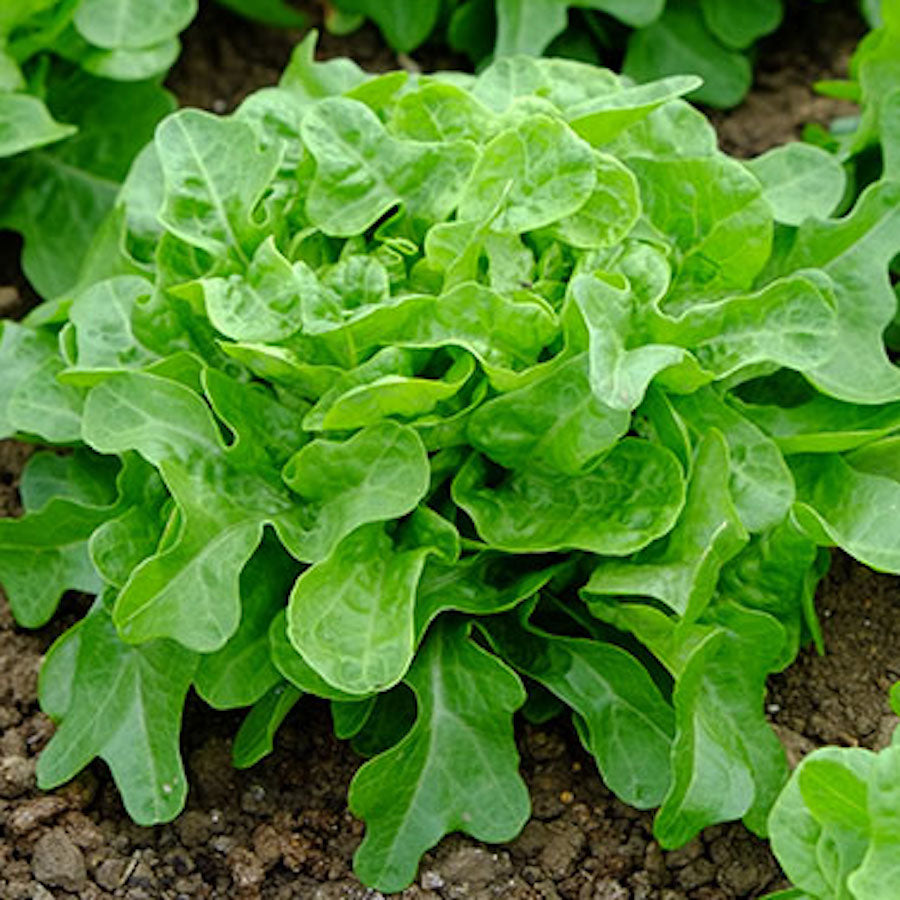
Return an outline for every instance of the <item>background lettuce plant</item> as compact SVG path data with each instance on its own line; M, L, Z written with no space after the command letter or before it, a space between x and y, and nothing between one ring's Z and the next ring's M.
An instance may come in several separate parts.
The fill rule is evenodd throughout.
M899 372L883 341L897 307L887 268L900 248L900 184L885 177L868 186L846 218L828 218L844 189L841 165L817 148L812 190L790 189L807 164L789 152L746 166L719 152L709 123L679 97L698 85L689 75L635 87L607 71L571 61L503 57L478 75L367 75L347 60L313 63L313 35L299 47L279 86L252 94L231 118L185 109L166 118L135 162L83 261L75 287L0 332L0 434L74 449L35 454L22 479L23 519L0 521L0 576L17 621L31 628L47 623L67 589L97 595L89 613L54 644L41 674L40 701L59 726L37 767L42 787L60 785L97 756L109 765L131 816L145 824L175 817L188 791L178 746L182 704L192 688L214 708L251 707L234 743L235 763L247 767L269 752L277 726L304 693L330 700L336 733L372 758L357 772L348 799L368 828L355 862L361 880L387 892L409 884L422 853L453 829L493 842L513 838L530 814L512 731L517 710L538 722L566 710L612 791L637 808L659 808L654 832L665 848L680 845L711 823L741 818L759 834L788 775L782 749L762 714L766 676L791 662L803 640L819 637L812 597L834 544L875 568L900 573Z
M854 900L889 900L895 892L895 875L900 864L900 732L899 728L894 734L891 745L877 753L858 747L829 747L817 749L800 763L773 809L770 820L772 847L796 888L770 896L770 900L831 900L838 897ZM893 710L900 714L900 695L895 684L891 698Z
M152 138L154 126L175 107L174 100L159 84L180 53L179 34L197 14L197 0L3 0L0 10L0 227L19 231L27 241L22 264L29 279L42 296L56 296L72 286L82 258L98 226L111 207L119 187L136 153ZM275 24L301 26L306 18L278 0L223 0L224 4L251 17Z
M367 16L376 23L394 49L409 53L434 34L478 63L490 57L519 54L571 56L584 62L618 64L624 53L623 72L640 82L676 74L695 73L704 79L690 97L713 107L730 107L739 103L751 86L753 45L780 25L784 12L783 0L579 0L392 0L335 0L329 26L339 32L354 28ZM860 6L871 23L878 20L878 0L866 0Z

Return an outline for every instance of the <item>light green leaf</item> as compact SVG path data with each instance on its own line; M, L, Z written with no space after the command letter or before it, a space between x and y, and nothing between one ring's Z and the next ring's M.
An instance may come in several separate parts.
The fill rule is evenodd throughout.
M297 580L290 598L287 624L289 641L320 676L343 692L360 695L386 690L401 681L414 656L414 617L417 586L428 554L444 551L434 543L430 525L420 526L416 519L437 519L436 514L419 511L391 537L382 524L364 525L343 539L326 559L307 569Z
M690 395L680 396L669 395L671 402L693 431L700 434L713 427L722 432L728 445L732 472L730 488L735 504L744 526L751 532L761 532L780 523L788 513L796 495L791 473L775 442L751 422L731 407L711 388L705 388Z
M165 201L159 215L164 226L177 237L215 256L229 257L246 264L265 234L252 216L264 192L273 180L278 169L280 152L278 148L259 149L256 134L251 126L241 121L220 118L198 110L182 110L166 119L157 130L155 142L166 185Z
M451 84L432 82L421 86L418 90L405 94L399 98L389 122L389 129L399 137L420 141L438 142L443 141L468 140L483 144L492 137L498 126L497 118L490 109L483 105L469 92Z
M882 403L900 399L900 368L890 361L885 350L883 332L896 314L897 301L890 284L887 266L900 249L900 182L881 181L866 189L849 215L839 220L807 221L800 229L790 251L780 267L785 272L807 267L820 267L831 277L835 291L840 339L833 344L833 353L829 358L806 376L824 393L844 401L868 404Z
M68 368L63 376L66 383L87 385L96 380L103 372L139 368L159 358L157 354L142 345L135 336L132 324L132 312L137 301L148 297L154 288L145 278L129 275L122 275L95 283L77 295L69 310L69 320L75 328L75 365Z
M657 598L687 622L696 621L713 597L722 566L742 549L748 537L732 501L729 486L729 461L727 445L720 432L711 429L698 443L684 508L678 521L669 535L630 561L600 560L584 590L588 594L646 596Z
M529 116L517 125L500 133L487 144L472 173L459 204L459 217L464 220L490 220L490 226L494 231L519 233L544 227L571 215L581 208L594 190L597 179L597 166L591 148L560 121L541 115Z
M763 184L763 196L771 205L777 221L798 227L807 218L825 218L831 214L843 196L846 182L845 171L833 154L811 144L794 142L774 148L746 163L747 167Z
M626 411L612 408L599 401L591 389L586 355L580 354L559 366L545 377L482 404L470 418L467 437L475 448L506 468L514 469L538 466L568 475L575 475L615 444L628 430L630 418Z
M416 695L418 714L415 726L398 745L365 764L353 778L349 799L351 811L367 823L367 834L353 861L361 880L384 892L400 890L413 879L420 856L450 831L461 830L481 841L507 841L517 834L529 816L528 792L518 772L518 757L513 736L512 714L526 699L519 679L503 663L467 639L468 625L447 621L432 629L406 679Z
M308 444L290 459L283 471L284 482L306 503L308 524L290 549L304 561L319 562L330 556L341 540L360 526L369 523L386 521L409 514L425 495L429 484L429 466L425 449L418 435L409 427L386 421L367 427L345 441L316 440Z
M623 86L614 91L601 92L599 96L591 96L565 110L570 125L577 134L596 147L604 146L635 124L645 119L655 110L700 87L702 79L692 75L680 75L676 74L644 84Z
M472 517L479 535L492 547L509 552L550 552L566 549L580 549L607 555L628 555L671 530L684 503L684 485L679 464L670 452L640 440L625 438L588 473L577 476L552 475L531 470L509 473L501 482L488 484L490 472L487 462L475 453L463 466L452 483L453 500ZM539 518L532 514L536 507L543 511Z
M270 236L258 246L245 272L221 277L206 277L193 284L202 294L209 320L218 331L235 341L276 342L289 337L303 327L301 296L306 283L275 245L274 237Z
M610 246L620 243L634 226L641 212L640 194L637 181L629 169L614 158L605 154L595 153L596 184L590 197L575 213L556 222L551 228L552 235L575 248L588 249Z
M299 99L302 104L304 100L315 100L342 94L365 83L370 76L349 58L337 58L316 62L315 55L318 33L315 29L311 29L301 42L294 48L289 62L281 76L279 86L287 89ZM245 3L249 0L239 0ZM259 0L253 0L257 5Z
M631 411L640 404L652 379L667 369L691 362L689 356L681 347L660 343L643 343L629 349L636 322L634 294L627 285L617 286L599 277L577 274L570 283L570 295L580 314L587 332L590 386L595 396L601 403L619 411ZM702 384L706 377L698 371L697 376Z
M448 367L441 377L429 378L398 374L389 374L355 385L342 392L340 381L324 396L304 420L306 428L328 430L349 430L370 425L394 415L412 421L433 412L438 405L448 401L460 391L475 371L475 361L467 354L458 354L455 359L451 358Z
M870 897L874 900L888 900L900 870L900 818L898 802L898 775L900 771L900 750L896 745L881 751L877 756L871 768L868 779L868 799L867 816L870 832L869 846L859 868L850 875L848 882L851 891L859 898Z
M823 825L832 825L853 830L863 834L869 830L868 799L868 788L865 780L837 761L825 759L810 759L797 774L797 780L804 803L816 820Z
M704 299L750 289L770 254L773 230L772 213L757 179L738 162L720 154L698 158L683 157L649 158L638 153L623 160L638 176L644 210L651 223L674 243L676 251L674 281L662 309L674 314Z
M388 134L375 114L360 102L345 98L333 98L320 101L303 120L302 130L304 143L316 162L316 172L307 197L307 213L314 224L328 235L349 236L362 232L398 204L412 220L441 221L456 207L464 183L474 163L475 151L471 144L463 141L434 144L397 139Z
M719 381L760 363L769 363L803 372L809 371L828 359L838 338L837 318L834 309L832 283L817 270L805 270L772 282L752 294L732 296L718 302L693 306L676 319L653 316L649 324L650 337L659 343L688 347L701 366Z
M867 835L816 819L804 800L799 781L805 768L824 762L831 766L838 765L846 769L849 777L867 782L873 770L876 758L871 751L860 748L827 747L818 749L803 759L774 806L769 820L772 846L784 870L793 883L813 897L834 897L849 900L853 897L847 886L847 878L862 862L867 846Z

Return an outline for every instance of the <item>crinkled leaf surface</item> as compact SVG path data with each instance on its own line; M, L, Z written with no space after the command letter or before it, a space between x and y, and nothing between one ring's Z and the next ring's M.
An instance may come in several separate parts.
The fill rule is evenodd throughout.
M695 620L703 611L714 593L720 568L742 548L748 537L730 496L728 450L722 434L712 429L699 442L684 507L677 523L668 536L630 561L603 561L595 568L585 590L592 594L654 596L687 621Z

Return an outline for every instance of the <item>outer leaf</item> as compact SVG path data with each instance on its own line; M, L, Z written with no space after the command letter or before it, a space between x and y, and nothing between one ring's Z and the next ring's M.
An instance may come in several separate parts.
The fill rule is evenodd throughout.
M220 650L202 657L195 678L195 685L200 696L214 708L225 709L253 705L282 680L270 659L269 646L269 630L272 620L284 607L297 571L296 563L273 541L264 541L241 574L242 615L238 629Z
M38 435L51 442L67 442L76 440L80 430L80 418L83 400L82 391L59 384L56 377L65 368L58 355L57 341L50 331L30 329L10 321L0 322L0 374L6 390L0 401L0 437L10 437L19 432Z
M718 39L728 46L740 49L748 47L759 38L777 28L782 18L783 10L780 0L752 0L739 4L730 3L726 0L701 0L701 8L704 20L707 26Z
M236 629L240 618L239 573L260 542L264 523L273 524L287 539L303 532L302 511L271 472L242 471L228 462L209 408L188 388L152 375L130 374L109 379L91 392L84 420L85 440L103 452L122 452L134 448L159 467L180 511L180 526L175 539L135 569L116 601L114 618L122 636L134 641L170 636L197 650L208 652L220 649ZM193 598L190 607L184 603L185 596Z
M525 693L517 677L505 665L467 639L468 625L447 620L431 631L406 679L418 703L418 717L412 731L395 747L364 765L356 774L350 788L350 809L367 822L367 834L354 859L355 869L364 881L385 892L401 889L412 880L420 855L450 831L461 830L482 841L507 841L519 831L529 815L528 792L517 771L518 759L512 729L512 713L525 701Z
M645 81L671 74L690 73L701 76L706 84L693 94L697 100L719 108L737 105L751 85L751 67L746 57L721 45L705 26L696 0L668 0L664 14L650 26L635 33L629 42L623 68L626 74L640 81Z
M794 513L804 530L819 543L836 544L861 561L876 569L900 574L900 534L896 526L900 512L900 483L889 477L857 471L836 454L810 456L802 455L790 458L790 462L797 484L798 501Z
M537 0L527 4L521 0L496 0L497 38L494 50L496 56L520 54L538 56L548 46L554 37L565 29L567 20L567 0Z
M88 556L88 539L101 524L116 515L115 469L100 458L80 452L65 467L68 471L55 473L54 480L66 476L66 488L58 493L50 485L35 485L25 469L25 499L36 504L22 519L0 519L0 578L17 621L25 627L36 628L46 623L54 613L63 593L69 589L97 594L102 583ZM45 468L46 456L34 456L29 467Z
M843 196L846 180L844 169L833 155L811 144L796 142L774 148L748 162L747 166L763 185L764 197L771 205L777 221L798 227L806 218L824 218L831 214Z
M843 401L871 404L900 400L900 368L890 362L884 347L883 333L896 312L896 300L888 278L888 264L900 249L900 182L878 182L863 192L852 213L841 220L820 222L813 220L804 223L782 267L785 271L814 266L822 268L831 278L835 286L840 340L835 343L830 358L807 374L810 380L823 392Z
M310 505L309 525L295 550L305 562L318 562L329 556L343 538L365 523L387 521L410 513L424 496L429 485L429 469L425 448L413 429L390 422L383 422L364 429L345 442L317 440L302 448L289 462L283 472L286 483Z
M775 668L785 633L770 616L732 606L717 611L721 625L685 645L692 648L678 677L673 698L676 712L676 735L673 750L673 783L654 824L654 834L664 847L680 846L709 824L744 816L749 828L765 834L766 817L786 778L787 770L783 749L766 721L762 712L766 676Z
M183 704L197 663L197 657L169 641L155 642L137 648L122 644L106 611L98 604L80 625L71 699L58 729L39 759L37 771L39 785L46 790L66 782L98 755L108 764L130 815L139 824L148 825L173 818L182 807L188 790L179 752L179 732Z
M524 566L518 565L512 568L508 557L489 550L450 564L434 557L428 560L419 583L415 606L415 627L416 643L420 642L430 624L440 613L451 610L479 616L492 615L506 611L533 596L553 577L556 571L552 566L524 572Z
M287 637L287 611L283 610L272 620L269 632L270 655L273 663L283 677L295 687L303 692L334 701L360 703L359 697L338 689L322 678L300 654Z
M887 900L900 872L900 816L898 802L898 774L900 770L900 748L893 746L880 752L872 765L868 780L868 797L867 816L870 832L869 846L859 868L849 876L848 885L856 897L870 897L874 900Z
M805 372L827 360L838 335L831 282L817 271L811 270L774 281L753 294L732 296L721 301L693 307L675 320L654 318L648 330L657 342L690 347L699 364L717 379L726 378L760 363L769 363Z
M441 7L440 0L424 0L412 8L403 0L339 0L337 5L344 10L361 14L375 21L388 43L396 50L402 52L412 51L422 44L435 27Z
M242 723L236 735L232 749L232 759L235 767L241 769L253 766L273 750L274 736L283 721L296 704L302 695L300 691L282 680L254 705Z
M78 137L32 152L5 166L0 182L0 224L24 234L23 268L29 280L43 297L53 298L75 285L88 248L100 224L113 205L118 187L137 151L147 143L157 122L174 107L174 100L153 81L130 84L105 81L62 67L52 70L47 89L51 114L78 127ZM58 222L66 222L66 229L59 229Z
M643 809L659 805L668 790L671 774L669 759L674 731L674 715L646 670L633 656L616 646L599 641L550 635L532 627L521 627L513 616L488 620L484 627L495 648L517 669L547 687L586 722L590 748L605 783L626 803Z
M870 751L860 748L825 747L815 751L803 760L775 804L770 817L770 825L772 846L781 864L793 883L813 897L829 897L852 898L846 883L847 876L858 867L866 852L867 834L839 827L833 822L820 822L805 803L799 781L805 767L821 762L846 768L850 776L867 782L877 757ZM836 864L828 865L826 859Z
M77 129L71 125L66 125L55 121L44 103L37 97L25 94L5 93L0 98L0 157L10 156L28 150L56 142L74 134Z
M81 34L89 41L97 46L109 49L128 48L143 48L160 42L177 34L185 28L196 15L197 7L196 0L158 0L150 5L139 0L82 0L75 11L74 22Z
M771 435L784 454L826 452L844 452L870 443L900 429L900 402L876 406L866 406L838 401L816 393L809 401L789 407L743 403L732 398L730 402L747 418Z

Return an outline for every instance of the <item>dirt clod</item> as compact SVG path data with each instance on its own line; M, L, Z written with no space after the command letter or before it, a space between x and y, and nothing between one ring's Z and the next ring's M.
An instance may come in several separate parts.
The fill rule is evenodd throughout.
M34 778L35 764L33 760L26 759L21 756L10 756L0 760L0 798L13 799L22 795L34 784Z
M70 892L75 892L84 887L87 879L86 865L82 852L72 841L63 829L55 828L45 833L36 843L32 858L32 870L36 879L43 884L52 887L60 887Z

